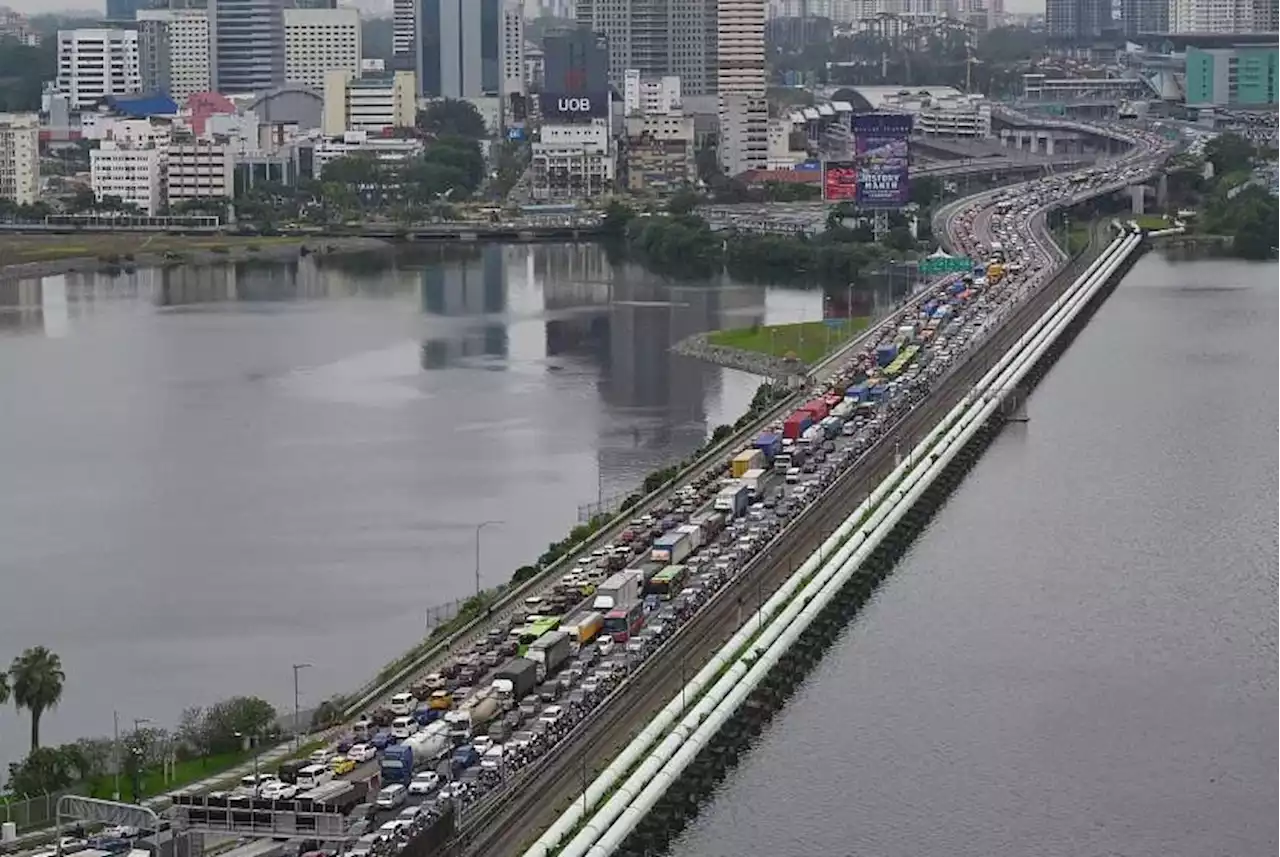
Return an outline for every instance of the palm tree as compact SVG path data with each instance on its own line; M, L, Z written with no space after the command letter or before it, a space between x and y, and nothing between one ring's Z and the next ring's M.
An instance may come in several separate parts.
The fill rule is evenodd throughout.
M20 709L25 708L31 713L31 751L39 748L39 730L40 718L46 710L56 707L61 698L65 677L59 656L42 646L25 649L22 655L14 659L9 671L12 681L12 694L14 703Z

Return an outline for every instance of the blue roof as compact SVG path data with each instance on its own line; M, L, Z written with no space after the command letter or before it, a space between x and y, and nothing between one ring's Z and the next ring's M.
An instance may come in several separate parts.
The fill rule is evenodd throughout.
M109 108L134 118L143 118L154 115L163 115L174 114L178 112L178 106L166 93L158 92L149 95L129 96L120 96L110 95L106 97L105 102Z

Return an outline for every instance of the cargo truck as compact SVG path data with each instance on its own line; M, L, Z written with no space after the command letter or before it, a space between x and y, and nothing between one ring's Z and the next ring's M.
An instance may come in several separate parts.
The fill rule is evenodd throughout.
M387 746L383 751L380 763L380 770L382 781L387 784L401 783L406 784L411 781L414 771L414 755L411 747L406 743Z
M755 447L764 453L767 462L771 463L776 456L781 451L782 445L782 437L776 434L766 433L760 435L755 442Z
M602 583L597 589L592 609L597 611L606 612L618 608L624 608L640 599L645 579L643 572L637 569L628 569L615 574Z
M503 710L502 702L498 694L489 691L475 698L464 708L446 713L444 722L448 725L449 738L454 745L468 741L479 730L495 719Z
M828 416L830 408L826 401L822 399L815 399L800 407L800 411L807 412L810 416L812 421L816 422Z
M603 627L603 616L600 612L590 611L570 618L567 622L562 624L562 630L569 634L572 646L579 649L583 646L590 644L599 634Z
M655 540L652 547L650 556L653 561L669 564L677 564L681 562L693 551L688 535L677 530L672 530Z
M897 357L897 346L891 343L885 343L878 346L875 351L877 365L881 367L889 365Z
M736 478L740 477L749 470L756 469L763 467L766 459L764 452L756 448L739 452L731 461L731 474Z
M761 497L761 483L769 472L763 469L757 469L746 472L742 479L742 484L747 488L749 499L757 499Z
M702 511L690 517L690 523L700 526L704 533L704 538L708 540L715 537L724 529L726 522L725 515L715 511ZM646 577L651 577L653 573L649 573Z
M809 413L802 411L798 411L785 418L783 425L783 432L784 438L794 440L799 438L803 433L812 423L812 417Z
M739 517L745 513L750 500L750 488L745 482L723 488L717 495L714 502L714 508L734 517ZM748 472L757 473L762 472L757 470Z
M705 534L700 526L692 523L687 523L676 528L677 532L685 534L688 538L690 546L690 553L695 552L702 547L705 542Z
M568 661L572 654L571 647L571 640L569 634L561 630L544 634L529 647L525 657L529 660L541 665L539 672L544 677L552 675L556 672Z
M518 701L528 694L537 684L538 663L528 658L514 658L498 669L492 684L495 691L513 701Z

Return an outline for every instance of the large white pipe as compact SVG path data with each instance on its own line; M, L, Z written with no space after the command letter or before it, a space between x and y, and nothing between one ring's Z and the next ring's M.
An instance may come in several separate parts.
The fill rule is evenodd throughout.
M689 703L700 701L708 683L735 659L744 645L758 632L764 622L793 597L796 590L831 552L844 543L869 510L881 504L889 490L900 481L912 464L928 452L952 423L970 407L974 396L970 394L953 408L912 452L841 525L801 566L682 690L593 782L587 789L525 853L525 857L544 857L552 852L597 804L640 760L642 755L667 731ZM564 852L565 857L576 854L583 842L590 842L588 835L597 834L619 809L615 804L592 818ZM982 391L1007 366L1017 348L1028 342L1034 327L975 384L974 391ZM833 558L834 563L842 563L865 539L871 528L867 525L856 540ZM1085 277L1095 271L1115 247L1110 247L1087 269ZM657 751L667 758L675 748L663 746Z
M724 701L703 721L666 766L656 774L588 853L588 857L606 857L618 847L659 800L671 783L706 745L804 630L840 590L861 563L850 562L828 580L814 597L797 599L803 606L796 620L761 653L762 645L752 647L758 658ZM1072 300L1052 318L1052 323L1029 349L1001 376L993 394L971 410L961 432L940 447L940 452L925 474L887 516L883 533L887 534L1002 403L1007 390L1024 376L1142 240L1140 236L1129 236L1118 241L1119 247L1101 271L1073 291Z

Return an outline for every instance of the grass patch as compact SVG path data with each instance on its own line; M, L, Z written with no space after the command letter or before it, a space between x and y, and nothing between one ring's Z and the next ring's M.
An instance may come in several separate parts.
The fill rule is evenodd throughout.
M760 326L711 332L708 336L709 344L782 358L794 357L806 364L813 364L838 349L850 339L868 326L869 318L837 319L838 324L829 325L822 321Z
M1067 237L1067 245L1064 249L1069 255L1073 256L1087 248L1090 242L1092 229L1091 225L1086 223L1073 225L1070 230Z
M1159 215L1145 214L1135 216L1133 219L1141 229L1155 231L1171 227L1172 223Z
M248 252L260 252L264 248L281 245L300 245L304 239L286 236L201 235L191 236L141 233L81 233L73 236L52 234L0 236L0 265L58 261L81 258L122 258L129 261L134 253L161 255L167 253L208 251L222 254L234 249L244 249Z
M174 790L209 777L218 775L252 759L252 752L236 752L188 760L175 765L171 777L166 781L163 770L156 768L145 770L140 777L141 799L143 799ZM115 788L114 777L104 776L88 783L84 793L91 797L110 799ZM127 799L132 796L132 784L122 772L119 783L122 798Z

